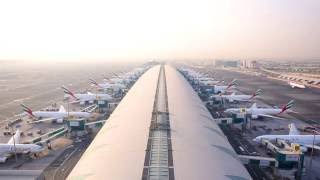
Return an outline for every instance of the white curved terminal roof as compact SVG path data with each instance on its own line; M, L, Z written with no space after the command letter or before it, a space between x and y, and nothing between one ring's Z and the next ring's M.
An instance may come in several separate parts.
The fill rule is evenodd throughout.
M69 180L87 179L98 180L108 179L113 180L141 179L144 165L145 155L145 151L148 141L149 129L152 113L160 66L157 66L150 69L144 74L140 78L134 85L120 103L92 142L68 177Z
M199 179L203 180L216 179L241 180L252 179L239 160L227 139L217 125L212 121L212 117L195 92L182 75L173 68L169 66L165 66L166 83L168 100L169 117L171 130L171 140L174 176L174 180L194 180ZM141 180L143 172L147 146L158 79L160 70L160 66L155 66L147 71L135 84L121 102L93 141L71 173L68 178L69 180L84 179L90 179L98 180L102 179L123 180Z
M176 180L194 180L198 179L205 180L213 179L240 180L251 179L249 174L238 158L235 152L218 126L213 120L211 115L199 97L182 75L175 69L170 66L166 66L165 71L166 75L169 115L171 130L171 136L173 155L174 174Z

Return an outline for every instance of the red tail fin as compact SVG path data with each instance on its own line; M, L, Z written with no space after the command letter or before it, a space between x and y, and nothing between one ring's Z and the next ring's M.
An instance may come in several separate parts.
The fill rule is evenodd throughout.
M91 79L89 79L91 83L92 84L96 86L97 87L102 88L95 80Z
M280 113L277 114L280 114L293 107L294 101L292 100L290 100L286 105L282 107L282 108Z
M30 108L23 104L20 105L24 108L22 109L31 116L35 117L32 110Z
M61 88L63 89L65 93L73 97L73 98L78 99L74 94L74 93L70 91L70 90L63 86Z

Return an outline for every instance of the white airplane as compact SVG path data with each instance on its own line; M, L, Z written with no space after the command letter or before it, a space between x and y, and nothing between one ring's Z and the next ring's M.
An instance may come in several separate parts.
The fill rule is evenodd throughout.
M231 89L235 87L237 84L236 79L235 79L227 85L226 86L224 85L214 85L214 93L222 93L226 92Z
M216 85L217 84L221 82L222 81L214 80L213 78L203 77L198 79L201 85L210 86Z
M108 83L114 83L125 84L129 83L124 79L119 77L118 75L114 74L114 76L110 78L109 78L105 76L104 75L104 80Z
M99 89L97 90L103 90L112 89L114 91L118 91L126 88L126 85L119 83L108 83L110 82L102 83L98 83L94 80L93 79L89 79L92 85L93 85Z
M294 112L289 109L293 106L294 101L292 100L290 100L286 105L281 108L260 108L256 106L256 103L255 103L249 108L230 108L225 110L226 113L238 113L242 111L247 112L245 113L251 114L252 119L256 119L260 117L266 117L282 119L282 118L273 115L279 115L289 111L292 112Z
M224 98L228 100L230 102L238 101L238 102L242 101L243 102L250 101L257 96L261 94L262 90L260 89L259 89L256 91L251 95L237 95L234 93L233 93L229 95L219 94L221 95L212 95L211 98Z
M278 139L284 140L288 142L289 143L294 143L299 144L301 148L304 152L313 147L315 149L320 150L320 146L318 146L320 143L320 135L301 135L299 131L296 127L295 124L291 123L293 124L289 124L289 134L287 135L265 135L259 136L253 139L253 141L260 143L261 143L263 139L265 139L271 141L275 141ZM314 142L314 147L313 144L313 140Z
M139 74L143 72L136 71L138 72L134 71L132 71L127 73L121 74L119 74L119 75L115 73L111 73L113 74L113 77L111 78L109 78L105 76L104 77L105 80L110 83L114 83L127 85L138 79L138 77L142 74Z
M32 111L30 108L23 104L20 105L22 106L24 111L30 115L30 116L40 120L37 120L33 121L30 123L35 123L47 121L55 121L58 123L63 123L64 118L68 117L68 115L70 116L82 118L89 118L91 114L87 112L81 112L83 111L78 112L74 112L74 111L67 112L63 106L61 104L59 111Z
M142 75L149 67L147 66L143 66L145 67L140 67L133 69L134 70L128 72L124 74L118 75L120 76L116 75L116 77L119 77L125 80L125 83L128 84L133 82L137 80L141 74Z
M113 100L113 97L111 95L107 94L97 93L95 94L88 92L84 94L78 93L74 93L65 87L63 85L62 88L66 94L64 98L67 99L69 99L71 96L75 101L71 102L74 103L80 102L80 104L85 104L87 102L92 104L93 103L96 101L108 101Z
M44 148L38 145L34 144L21 144L20 141L20 135L21 133L19 129L15 132L15 133L13 137L5 144L0 144L0 162L2 163L6 162L6 161L11 155L15 153L20 154L25 154L29 153L34 154L39 153L44 150Z
M305 85L293 82L288 82L289 85L293 88L297 87L295 88L301 88L302 89L306 88Z
M184 73L184 74L190 78L195 79L193 80L198 80L199 78L204 77L204 75L200 73L193 70L194 69L184 68L180 68L180 71Z

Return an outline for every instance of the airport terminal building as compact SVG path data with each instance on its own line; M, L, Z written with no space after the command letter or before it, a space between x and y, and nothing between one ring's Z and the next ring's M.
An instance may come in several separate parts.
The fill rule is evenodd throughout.
M159 179L178 180L211 179L242 180L251 179L249 174L241 162L225 136L213 119L211 115L200 99L197 94L180 73L173 67L169 65L158 65L145 72L129 91L109 118L89 147L83 155L68 177L69 180L78 179L111 179L115 180L132 179L142 179L148 180Z

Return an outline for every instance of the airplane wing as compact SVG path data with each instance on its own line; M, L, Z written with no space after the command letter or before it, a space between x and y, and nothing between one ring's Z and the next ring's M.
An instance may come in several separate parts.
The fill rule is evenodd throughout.
M79 103L80 101L81 100L77 100L69 102L71 104Z
M36 121L29 122L29 124L32 124L42 122L55 120L58 118L44 118L46 119L34 120Z
M98 106L96 104L92 104L94 105L91 105L80 110L80 112L89 112L90 113L95 110Z
M236 101L243 102L247 102L251 100L249 99L233 99Z
M282 117L275 116L264 114L258 114L258 116L263 117L273 118L277 119L286 120L285 118L280 118Z
M295 111L294 111L290 109L288 112L290 113L294 113L299 114L299 112Z
M308 144L299 144L301 145L308 148L312 149L313 148L317 150L320 150L320 146L316 145Z
M101 121L90 122L85 124L85 126L88 126L97 124L102 123L102 124L106 122L108 120L99 120Z

